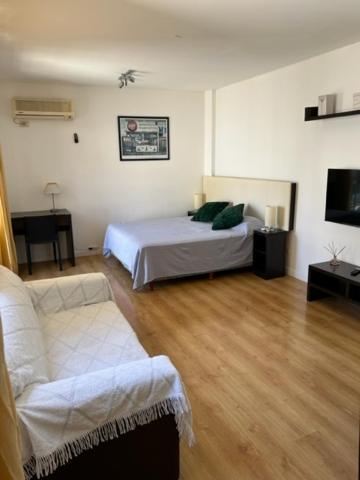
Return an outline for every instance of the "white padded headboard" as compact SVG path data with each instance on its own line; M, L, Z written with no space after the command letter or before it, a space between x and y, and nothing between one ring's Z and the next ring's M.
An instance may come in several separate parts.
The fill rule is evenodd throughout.
M203 176L203 191L206 195L206 201L230 201L234 203L243 203L247 204L246 214L254 216L264 219L266 205L279 206L279 227L285 230L292 230L294 227L294 218L296 187L296 183L285 181L271 180L253 179L237 177L209 176Z

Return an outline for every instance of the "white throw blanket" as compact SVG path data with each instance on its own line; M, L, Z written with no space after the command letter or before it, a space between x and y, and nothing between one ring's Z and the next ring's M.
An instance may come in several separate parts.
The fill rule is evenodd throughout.
M138 425L146 424L168 414L174 414L180 436L184 436L191 445L193 440L191 408L178 372L166 356L157 356L48 383L33 385L27 388L17 402L17 410L23 432L23 438L28 439L23 446L25 470L28 478L35 474L39 477L52 473L55 469L83 451L134 429Z

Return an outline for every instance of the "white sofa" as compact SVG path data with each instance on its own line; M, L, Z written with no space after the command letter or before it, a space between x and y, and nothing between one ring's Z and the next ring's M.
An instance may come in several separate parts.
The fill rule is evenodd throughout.
M191 410L180 377L168 358L163 356L150 358L139 342L134 332L114 302L113 294L109 283L103 274L97 273L26 282L5 268L0 266L0 315L3 326L6 359L16 401L22 434L24 467L28 478L52 475L56 470L69 462L72 458L101 443L118 437L167 415L174 415L178 432L185 435L192 443ZM65 478L72 478L68 471ZM164 478L174 478L165 474ZM154 477L162 478L160 473Z

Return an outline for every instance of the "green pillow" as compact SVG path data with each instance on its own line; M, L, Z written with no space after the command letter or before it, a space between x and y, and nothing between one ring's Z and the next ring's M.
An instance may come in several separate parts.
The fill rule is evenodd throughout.
M191 221L208 222L212 222L217 215L229 205L229 202L207 202L201 207L193 217Z
M228 229L233 227L239 224L243 221L244 204L239 204L232 207L229 207L225 209L218 214L213 221L212 230L217 230Z

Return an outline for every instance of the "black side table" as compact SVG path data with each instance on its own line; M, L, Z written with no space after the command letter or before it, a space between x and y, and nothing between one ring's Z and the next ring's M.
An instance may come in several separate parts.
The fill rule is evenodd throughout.
M330 266L330 261L309 265L307 300L311 301L323 298L329 296L339 297L352 302L360 306L360 275L354 276L350 274L359 267L355 265L344 262L340 262L339 266Z
M283 276L285 275L286 243L287 236L288 232L286 231L277 229L269 232L258 230L254 231L253 265L253 270L255 274L265 279L270 279Z

